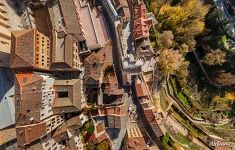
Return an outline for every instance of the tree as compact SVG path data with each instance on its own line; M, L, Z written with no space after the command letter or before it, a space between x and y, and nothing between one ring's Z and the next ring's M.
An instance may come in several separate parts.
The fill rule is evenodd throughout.
M183 87L187 85L187 78L189 74L188 69L188 65L189 67L190 62L186 61L185 60L176 72L177 78L181 86L183 86Z
M170 31L163 31L163 33L158 34L157 37L157 42L156 40L158 48L161 50L166 48L170 48L171 47L173 43L174 37L173 33Z
M222 85L229 86L235 85L235 75L229 72L226 72L224 70L220 71L218 74L217 72L217 76L215 76L214 80L216 81L214 82L218 82L217 83Z
M106 140L103 141L96 146L96 150L109 150L109 146Z
M220 50L221 49L215 49L217 50L212 50L208 53L207 53L203 59L203 62L208 65L210 66L215 65L222 65L222 62L223 64L226 60L226 53Z
M181 46L180 45L185 43L189 46L189 50L193 50L194 46L195 46L195 42L194 38L198 35L203 32L205 28L204 20L206 13L207 15L208 7L204 5L203 6L203 2L198 0L184 0L184 1L179 4L181 5L172 6L168 4L164 4L159 12L159 14L154 14L156 15L159 22L158 30L162 31L167 30L171 30L173 33L175 38L174 42L176 43L175 45L177 49Z
M158 65L161 72L162 72L163 76L167 76L167 75L175 73L175 71L179 69L182 64L183 64L184 60L183 56L176 50L169 49L165 49L160 53L159 58Z
M183 43L183 45L182 43L179 49L179 53L181 53L183 55L187 53L188 51L189 53L189 46L187 44Z

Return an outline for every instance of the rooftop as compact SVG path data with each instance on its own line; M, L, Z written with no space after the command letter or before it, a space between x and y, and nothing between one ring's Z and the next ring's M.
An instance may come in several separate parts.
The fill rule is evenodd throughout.
M142 134L139 128L137 127L133 128L131 128L127 129L127 143L128 149L135 150L146 150L148 149Z
M97 52L96 53L94 52L92 53L86 58L84 63L85 67L85 78L90 78L88 77L95 79L93 80L99 81L101 74L108 66L112 66L113 62L112 53L112 44L110 40L106 45Z
M82 106L81 102L82 102L81 80L77 79L72 79L70 80L56 80L53 85L55 90L55 98L52 106L53 108L53 110L60 112L66 112L77 111L81 110Z
M75 5L74 0L59 0L59 3L63 18L66 29L66 31L70 34L75 35L79 36L78 35L82 33L82 28L77 14Z
M46 124L45 122L41 122L43 123L33 124L25 126L16 127L17 141L17 142L19 146L23 146L29 144L34 141L46 135L47 134L46 129Z
M106 27L106 22L105 24L103 12L98 9L95 7L90 5L90 3L86 1L76 0L74 0L76 8L79 14L80 18L80 23L81 23L84 30L86 41L88 48L92 50L92 49L96 49L101 47L107 42L109 38Z
M40 122L40 114L42 103L42 90L43 78L40 76L36 74L32 73L17 73L19 74L15 74L16 80L16 91L15 95L16 99L16 109L16 120L17 124L27 124L31 122L31 119L29 118L33 118L33 121L38 122Z
M136 40L146 37L149 37L149 32L151 25L152 27L153 22L151 18L149 16L148 18L147 9L144 3L143 3L141 4L140 4L135 7L134 18L134 35Z
M119 106L114 106L102 107L100 110L100 115L108 115L121 116L126 115L127 110L125 105L117 105Z
M140 83L138 83L134 86L136 86L136 89L137 97L144 97L149 95L147 89L146 84L142 82Z
M35 36L36 32L35 29L30 29L32 30L21 30L12 32L12 37L11 50L10 67L12 68L29 67L33 67L34 65L34 57L35 41Z
M104 89L104 93L110 95L122 95L124 94L124 90L123 88L119 88L118 86L118 82L116 76L114 75L108 75L103 78L103 83L105 83Z

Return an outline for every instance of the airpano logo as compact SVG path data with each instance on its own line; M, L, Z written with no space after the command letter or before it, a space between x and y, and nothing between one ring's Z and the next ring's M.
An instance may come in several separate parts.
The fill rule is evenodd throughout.
M213 141L209 143L209 145L214 147L223 146L231 146L231 143L230 142L222 141Z

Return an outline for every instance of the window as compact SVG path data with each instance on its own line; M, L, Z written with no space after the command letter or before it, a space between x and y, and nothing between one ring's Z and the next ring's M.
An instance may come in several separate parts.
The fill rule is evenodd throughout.
M60 98L64 98L68 97L68 91L63 91L65 92L58 92L58 97Z

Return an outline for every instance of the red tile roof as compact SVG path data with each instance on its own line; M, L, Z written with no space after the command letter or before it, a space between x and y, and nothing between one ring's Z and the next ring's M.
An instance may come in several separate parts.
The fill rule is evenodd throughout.
M127 141L127 146L128 148L126 149L131 150L148 150L147 145L145 142L144 138L142 137L137 137L133 138L128 138Z
M35 44L35 34L36 30L34 29L30 29L32 30L24 30L16 31L12 32L11 47L10 66L10 68L27 67L32 67L34 66Z
M85 60L84 64L85 68L85 78L89 78L90 77L97 81L99 80L100 76L102 71L104 71L106 67L111 66L112 66L113 62L112 55L112 44L110 40L107 44L96 53L94 52L89 55Z
M118 86L118 82L116 76L112 75L108 75L102 80L106 81L106 84L104 89L104 93L110 95L108 96L113 95L122 95L124 94L124 90L123 88L119 88Z
M135 85L136 89L137 98L138 97L143 97L148 96L148 92L147 89L146 84L142 82L143 83L138 83Z
M15 89L16 105L16 121L18 125L30 124L33 120L34 123L40 122L40 112L42 108L42 87L43 79L39 75L32 73L17 73L16 75L15 73L16 79Z
M146 37L149 37L149 31L152 25L152 20L149 20L147 17L147 9L145 5L146 4L139 4L139 5L135 7L134 22L134 35L136 40Z
M18 127L16 127L17 141L18 145L20 146L24 146L26 143L26 145L29 144L34 141L38 139L39 139L47 134L46 131L46 123L44 122L45 123L41 123L30 125Z
M108 138L107 137L106 132L105 131L104 133L100 135L97 137L96 136L95 143L99 143Z

